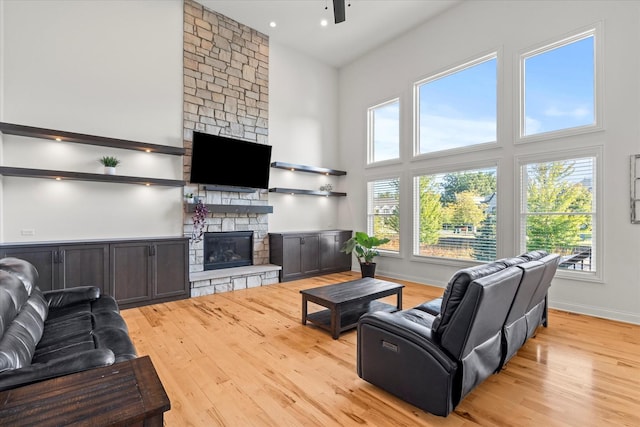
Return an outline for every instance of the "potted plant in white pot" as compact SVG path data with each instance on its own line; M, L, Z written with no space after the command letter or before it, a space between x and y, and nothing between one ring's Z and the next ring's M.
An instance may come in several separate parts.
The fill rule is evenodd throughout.
M391 240L387 238L380 239L375 236L370 236L364 232L356 232L354 236L347 240L340 251L350 254L354 252L360 264L362 277L374 277L375 273L376 263L372 260L380 254L376 248L381 245L387 243Z
M111 156L104 156L98 160L104 167L104 173L108 175L115 175L116 173L116 168L121 162L120 160L115 157Z

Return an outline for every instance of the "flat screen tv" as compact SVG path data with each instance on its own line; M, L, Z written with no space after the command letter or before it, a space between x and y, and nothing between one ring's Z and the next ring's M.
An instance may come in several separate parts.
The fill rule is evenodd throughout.
M190 182L197 184L204 184L262 189L268 188L272 147L268 145L235 139L223 136L213 135L194 131L193 136L192 156Z

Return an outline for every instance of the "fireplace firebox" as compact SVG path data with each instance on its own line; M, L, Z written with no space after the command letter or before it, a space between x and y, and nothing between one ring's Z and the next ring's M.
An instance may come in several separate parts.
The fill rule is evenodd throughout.
M208 232L204 234L204 270L211 270L243 266L248 266L253 264L253 231L231 231L229 232Z

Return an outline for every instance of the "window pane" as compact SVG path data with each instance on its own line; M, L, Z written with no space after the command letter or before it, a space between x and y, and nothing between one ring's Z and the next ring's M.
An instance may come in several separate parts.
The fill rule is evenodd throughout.
M415 216L414 233L417 245L413 252L417 255L488 261L496 259L496 225L497 215L496 168L488 168L451 173L418 176L414 178L414 196Z
M418 126L419 154L428 153L496 141L497 91L496 57L419 85L417 93L418 99L417 103L419 122Z
M582 39L529 57L524 60L524 136L595 124L594 78L595 74L594 36L590 35Z
M370 146L370 154L369 163L399 158L399 137L400 133L399 116L399 100L395 100L369 109Z
M399 234L400 230L399 213L399 178L391 178L368 182L368 234L373 235L379 238L389 238L390 242L378 248L399 253Z
M595 234L595 198L593 186L595 158L583 158L563 161L530 164L523 166L523 241L526 245L523 250L544 250L551 253L559 253L562 257L560 268L595 271L594 255L593 251Z

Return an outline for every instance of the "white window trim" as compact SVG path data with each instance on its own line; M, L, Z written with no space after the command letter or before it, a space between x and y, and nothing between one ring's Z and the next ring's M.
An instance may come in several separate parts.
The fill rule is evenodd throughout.
M515 144L522 144L547 140L570 136L596 132L604 130L604 95L603 86L604 56L603 52L604 40L603 22L598 22L593 25L588 26L549 41L521 50L514 62L518 64L518 78L513 92L517 95L515 102L518 107L519 115L517 129L515 137ZM528 136L524 135L525 125L525 90L524 86L525 72L524 64L526 59L536 55L571 43L585 38L594 35L594 124L540 133Z
M366 198L365 203L366 215L365 213L366 223L366 230L367 234L371 235L372 230L369 229L369 202L370 198L369 191L369 185L371 182L385 180L398 179L399 191L400 227L401 229L398 235L400 243L398 252L381 249L378 249L380 256L399 258L403 258L403 235L402 230L403 226L402 207L402 200L403 174L399 172L395 173L392 173L381 175L370 176L366 178L365 191Z
M452 266L461 268L471 265L478 265L485 264L486 262L474 260L430 256L416 254L419 244L419 240L416 235L416 193L415 178L424 175L433 175L445 173L451 173L490 168L496 168L496 192L500 195L500 165L499 159L487 159L480 161L450 164L448 165L442 165L425 168L413 169L409 171L409 177L411 189L410 213L411 229L411 246L410 261ZM496 228L496 255L499 259L501 251L501 232L499 224ZM497 218L501 217L500 201L497 206Z
M595 231L596 243L593 249L596 255L595 260L595 272L589 272L561 269L557 270L556 277L560 278L600 283L604 283L604 234L605 212L603 208L603 151L601 146L589 148L566 150L549 153L530 155L514 156L515 175L517 179L516 192L516 203L514 203L514 247L523 253L524 243L521 238L522 216L522 202L524 195L522 191L522 166L532 163L538 163L560 161L578 158L595 157L594 183L596 196L595 207L596 230Z
M401 141L402 125L401 121L402 115L402 105L400 97L397 96L367 108L367 156L366 163L367 167L386 165L400 162L402 154L402 145ZM396 158L379 161L374 161L375 154L375 150L373 138L374 136L374 124L372 119L374 110L376 109L397 102L398 104L398 124L399 122L398 131L398 157Z
M498 142L500 131L501 114L500 110L502 91L502 82L501 49L493 49L490 53L486 53L472 59L468 59L456 66L448 67L431 75L421 78L413 83L413 119L412 123L413 141L412 160L453 155L459 154L465 152L494 148L498 146ZM496 141L489 141L472 145L467 147L460 147L447 150L442 150L426 153L420 153L419 98L419 87L424 84L431 82L474 66L493 59L496 59L496 85L497 89L496 98Z

